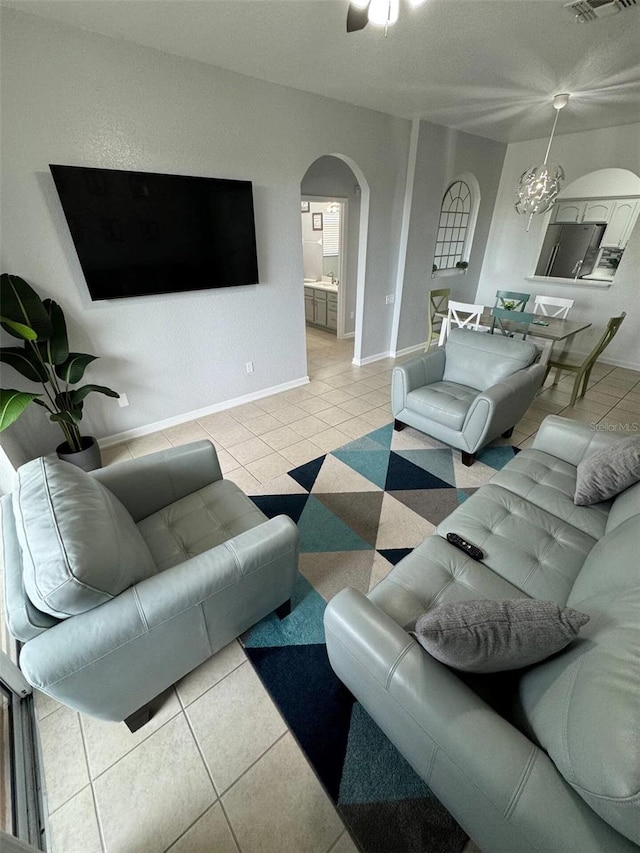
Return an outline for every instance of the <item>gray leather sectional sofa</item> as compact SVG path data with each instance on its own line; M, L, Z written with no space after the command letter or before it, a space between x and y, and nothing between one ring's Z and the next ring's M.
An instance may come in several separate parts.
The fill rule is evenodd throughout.
M576 467L583 458L621 438L620 434L596 431L587 424L550 415L542 425L531 449L524 450L451 514L430 537L405 558L367 596L345 588L326 607L325 622L328 653L336 673L485 853L637 853L640 835L640 482L613 499L588 506L575 506ZM558 602L590 615L576 640L559 653L525 669L483 676L465 675L438 662L409 634L419 616L439 603L483 599L504 600L527 597ZM474 561L443 538L451 530L483 549L483 562Z

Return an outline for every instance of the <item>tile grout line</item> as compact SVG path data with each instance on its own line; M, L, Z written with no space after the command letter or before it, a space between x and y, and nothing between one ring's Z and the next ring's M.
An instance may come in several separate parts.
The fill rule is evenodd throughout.
M88 750L86 740L82 715L78 713L81 736L85 758L95 816L99 835L100 842L103 853L106 853L107 848L106 843L106 838L98 804L97 794L94 787Z

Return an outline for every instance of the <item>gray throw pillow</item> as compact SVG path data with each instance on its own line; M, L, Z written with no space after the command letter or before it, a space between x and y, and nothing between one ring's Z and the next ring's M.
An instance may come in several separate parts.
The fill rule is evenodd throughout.
M532 599L517 599L504 601L480 600L446 603L433 608L418 619L415 626L415 637L430 654L442 663L462 671L480 673L492 673L529 666L561 650L576 637L581 627L589 620L589 616L571 608L560 606L555 602Z
M640 480L640 434L624 438L603 449L584 458L577 466L577 477L574 504L581 506L588 505L610 499Z

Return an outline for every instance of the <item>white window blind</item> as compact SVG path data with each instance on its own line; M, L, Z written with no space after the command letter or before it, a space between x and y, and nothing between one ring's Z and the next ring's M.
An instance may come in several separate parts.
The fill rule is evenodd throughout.
M323 212L323 256L336 256L339 254L340 232L340 216L339 212Z

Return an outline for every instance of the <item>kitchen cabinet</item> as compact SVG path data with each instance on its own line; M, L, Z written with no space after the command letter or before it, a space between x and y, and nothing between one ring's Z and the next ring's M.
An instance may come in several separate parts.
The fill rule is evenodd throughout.
M566 202L556 202L552 222L566 222L577 223L581 221L584 211L586 202L582 201L568 201Z
M327 289L305 286L304 288L305 304L305 318L306 322L335 331L337 330L337 293Z
M581 221L586 222L609 223L616 205L616 199L596 199L587 201L585 205Z
M640 199L632 198L628 199L601 199L569 200L565 202L557 202L552 217L552 223L606 223L607 227L605 231L600 245L604 248L620 248L624 249L640 212Z
M630 236L638 216L640 209L640 201L636 199L630 199L628 200L617 200L614 205L614 208L601 242L601 247L625 248L627 242Z

